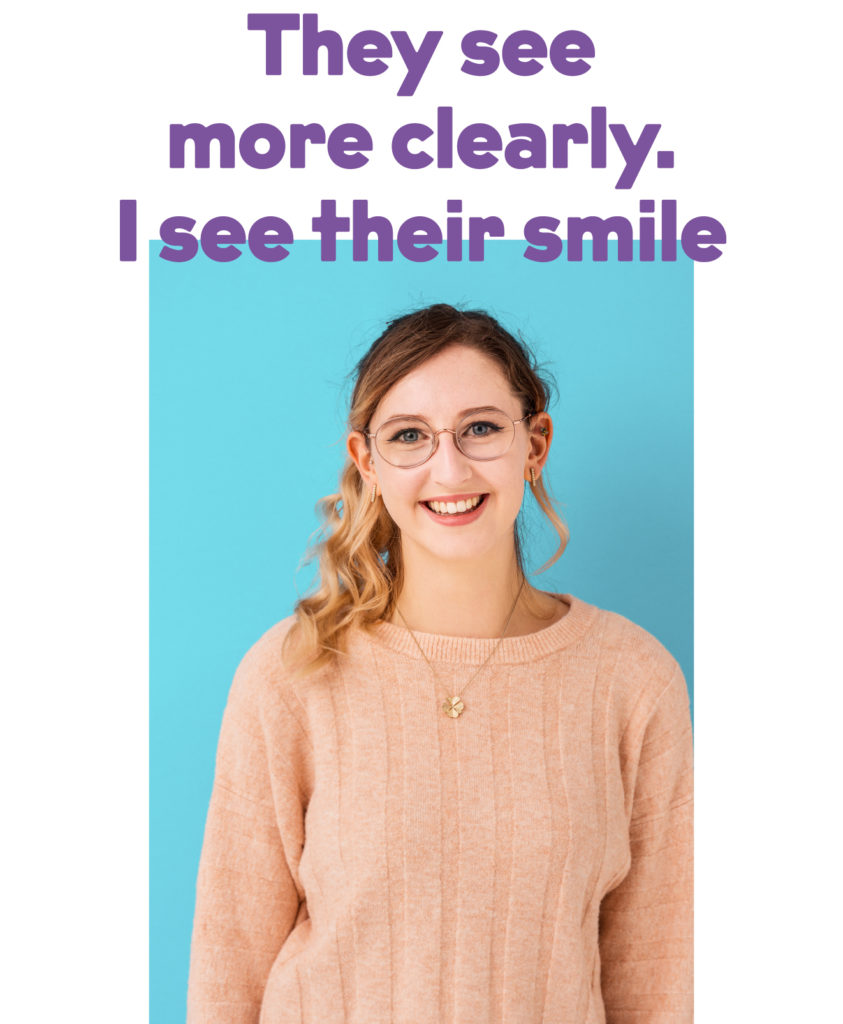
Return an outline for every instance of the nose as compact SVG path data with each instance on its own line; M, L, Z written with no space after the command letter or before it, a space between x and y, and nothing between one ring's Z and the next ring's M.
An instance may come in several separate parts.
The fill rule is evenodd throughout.
M460 451L456 444L456 436L453 430L443 429L437 432L438 445L430 459L431 472L433 477L437 482L452 488L470 478L472 474L471 460Z

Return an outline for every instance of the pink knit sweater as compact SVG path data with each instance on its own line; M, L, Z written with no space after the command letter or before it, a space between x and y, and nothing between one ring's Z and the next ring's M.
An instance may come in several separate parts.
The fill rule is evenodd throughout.
M686 687L676 662L649 634L618 616L566 596L568 615L537 633L506 640L465 694L466 711L457 720L445 716L439 707L484 660L496 641L417 634L441 681L437 686L407 631L387 623L357 634L336 667L295 681L285 669L280 649L290 619L271 629L249 652L237 672L225 714L199 875L188 1004L188 1024L687 1024L691 1019L691 738Z

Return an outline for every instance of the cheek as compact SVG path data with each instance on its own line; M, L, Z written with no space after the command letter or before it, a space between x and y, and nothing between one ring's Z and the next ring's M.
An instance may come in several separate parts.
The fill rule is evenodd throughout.
M524 464L517 459L514 459L506 474L502 475L500 479L496 481L497 485L497 490L502 516L508 521L514 522L523 504L525 493L525 487L522 470Z
M392 472L380 474L381 496L387 510L393 519L398 522L412 512L418 497L418 486L411 473L405 471L400 476Z
M523 496L524 486L523 468L526 460L526 455L522 456L521 451L512 451L500 464L500 470L496 474L495 483L502 496L506 495L506 500L519 504Z
M515 518L520 510L524 497L525 490L523 482L520 478L510 480L506 489L502 491L503 500L507 508L511 518Z

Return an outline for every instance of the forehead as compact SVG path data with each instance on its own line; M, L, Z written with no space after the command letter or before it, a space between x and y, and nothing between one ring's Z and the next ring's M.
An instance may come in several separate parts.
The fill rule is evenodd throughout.
M473 348L463 345L454 345L437 354L399 380L384 396L376 409L375 418L381 420L404 414L416 414L432 420L447 419L465 410L485 406L495 406L513 415L519 414L518 401L500 367L492 358Z

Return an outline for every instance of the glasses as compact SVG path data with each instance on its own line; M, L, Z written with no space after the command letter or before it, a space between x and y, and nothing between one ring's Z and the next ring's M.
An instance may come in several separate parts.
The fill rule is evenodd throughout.
M446 428L435 430L422 418L410 416L394 417L386 421L373 433L365 433L366 437L374 440L379 455L392 466L403 468L417 467L429 460L438 448L440 433L452 433L457 449L468 458L479 461L490 461L501 457L510 449L515 435L515 426L529 419L535 414L531 413L515 421L498 409L490 407L476 410L465 416L454 429Z

